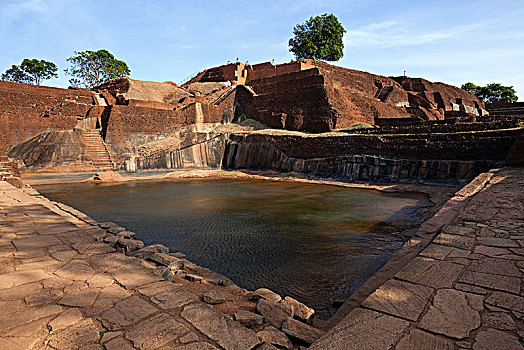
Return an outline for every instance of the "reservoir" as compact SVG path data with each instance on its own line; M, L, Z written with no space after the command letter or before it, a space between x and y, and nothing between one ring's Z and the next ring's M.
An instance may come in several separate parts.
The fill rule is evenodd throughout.
M328 319L336 310L332 305L334 300L343 300L379 269L404 242L402 233L421 224L422 219L416 212L419 208L430 204L425 195L414 193L389 193L324 185L283 182L223 179L177 179L175 180L129 182L118 184L69 183L33 186L43 195L52 200L67 204L87 214L99 222L112 221L134 232L146 245L159 243L168 247L173 252L181 251L191 261L226 276L241 287L251 290L266 287L284 296L288 295L314 308L319 318Z

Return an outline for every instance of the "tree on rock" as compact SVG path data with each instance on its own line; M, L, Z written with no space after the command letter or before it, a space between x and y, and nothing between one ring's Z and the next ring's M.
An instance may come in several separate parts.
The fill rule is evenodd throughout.
M57 73L58 67L52 62L36 59L24 59L20 65L13 65L1 76L2 80L30 84L40 85L42 81L58 77Z
M461 88L466 91L472 93L485 102L491 102L505 100L512 102L516 102L518 100L515 89L511 86L504 86L499 83L492 83L485 86L478 86L470 82L469 82L462 85Z
M296 59L317 58L315 59L330 61L338 61L343 55L343 47L344 49L343 37L345 30L335 15L326 13L322 15L311 17L305 23L296 25L293 30L294 37L289 40L290 51L294 54Z
M103 49L96 51L92 51L88 50L79 52L75 51L73 56L67 59L72 66L64 71L73 78L68 81L74 86L83 86L89 89L112 80L129 76L130 70L125 62L117 59L107 50Z

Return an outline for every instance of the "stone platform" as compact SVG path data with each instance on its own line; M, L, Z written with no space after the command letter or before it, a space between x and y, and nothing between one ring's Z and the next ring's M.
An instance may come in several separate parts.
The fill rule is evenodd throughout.
M164 281L140 260L115 252L112 247L98 240L106 233L80 213L70 214L54 204L0 181L0 349L240 349L274 349L273 345L263 343L256 334L203 302L195 295L176 284ZM522 349L524 333L524 190L524 167L482 174L447 203L436 216L424 223L417 234L402 249L421 246L413 259L309 348L314 349Z
M459 210L450 222L437 230L427 246L402 269L362 302L360 306L354 309L324 336L309 348L314 350L387 349L458 349L491 350L495 349L516 350L524 347L524 168L513 168L480 175L451 200ZM424 242L424 234L415 237L408 244L418 245L417 241ZM432 224L431 219L422 226Z
M0 181L0 349L12 350L21 349L199 349L253 349L262 343L256 333L204 303L196 296L176 284L165 281L137 259L115 252L112 247L96 240L104 235L104 230L70 215L45 199L31 196L4 181ZM263 344L264 348L271 349L273 345Z

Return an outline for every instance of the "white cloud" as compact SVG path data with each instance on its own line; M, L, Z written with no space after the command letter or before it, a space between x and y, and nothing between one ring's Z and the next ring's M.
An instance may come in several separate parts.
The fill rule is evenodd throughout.
M406 22L401 22L390 20L372 23L355 30L350 30L345 36L345 45L351 47L378 47L385 48L414 46L433 43L444 40L450 40L462 36L466 33L471 33L486 25L486 23L480 23L453 27L453 28L424 32L417 28L406 24Z

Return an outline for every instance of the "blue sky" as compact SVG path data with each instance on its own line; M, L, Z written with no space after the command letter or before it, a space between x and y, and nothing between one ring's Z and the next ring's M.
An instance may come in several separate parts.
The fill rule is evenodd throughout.
M130 66L133 79L179 82L196 72L237 59L254 63L266 61L287 62L293 59L286 46L294 25L303 22L311 16L328 12L336 14L346 29L344 57L336 64L383 75L401 75L405 69L409 76L418 76L459 86L468 80L478 84L497 82L516 87L520 100L524 100L524 2L520 0L458 0L379 0L323 1L319 0L243 1L188 1L23 0L0 0L0 73L14 64L19 64L23 58L39 58L55 62L60 68L59 79L45 81L46 85L67 87L68 78L62 71L69 66L65 60L75 51L107 49Z

